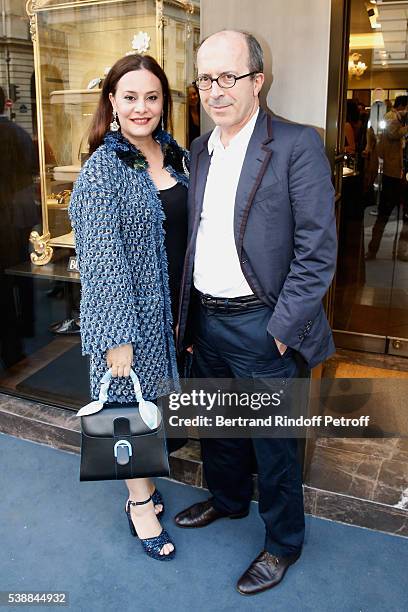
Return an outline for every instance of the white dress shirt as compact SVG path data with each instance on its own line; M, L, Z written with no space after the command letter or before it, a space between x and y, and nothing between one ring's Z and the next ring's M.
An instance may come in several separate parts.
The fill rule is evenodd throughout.
M202 293L211 295L215 297L236 297L254 294L242 273L235 242L233 223L237 187L249 141L253 132L259 111L259 108L254 115L248 122L231 140L225 149L220 138L220 128L216 126L208 141L208 152L212 155L204 194L203 205L197 237L194 265L194 286Z

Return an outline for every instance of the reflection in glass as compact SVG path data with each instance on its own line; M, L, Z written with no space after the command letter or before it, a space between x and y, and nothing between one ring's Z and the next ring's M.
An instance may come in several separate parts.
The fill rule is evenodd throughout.
M344 150L345 157L339 235L339 254L334 315L334 328L345 333L375 335L380 339L379 350L386 351L393 338L408 339L408 274L405 269L408 265L408 224L407 155L406 138L408 134L407 114L408 62L406 55L406 23L405 12L408 8L408 2L399 3L400 13L384 3L377 3L373 14L362 0L353 0L351 4L350 55L357 54L366 67L364 71L349 70ZM342 333L340 343L347 345L347 335Z
M200 135L200 101L199 94L195 85L192 84L188 86L188 144L190 148L192 141Z
M1 213L0 234L0 310L1 314L0 337L0 359L1 369L11 367L24 356L22 340L23 336L32 336L34 332L34 305L32 280L25 283L18 278L9 275L8 270L13 266L29 261L29 236L40 220L40 210L36 196L34 181L38 173L38 160L32 138L25 129L10 119L6 111L6 94L4 88L0 86L0 209Z

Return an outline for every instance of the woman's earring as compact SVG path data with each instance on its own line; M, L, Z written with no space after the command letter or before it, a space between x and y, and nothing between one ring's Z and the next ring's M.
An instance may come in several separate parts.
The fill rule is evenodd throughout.
M110 124L110 131L117 132L120 128L120 126L118 122L118 116L116 111L114 109L113 114L113 119L111 123Z
M164 123L164 112L162 109L161 120L161 130L163 131L165 130Z

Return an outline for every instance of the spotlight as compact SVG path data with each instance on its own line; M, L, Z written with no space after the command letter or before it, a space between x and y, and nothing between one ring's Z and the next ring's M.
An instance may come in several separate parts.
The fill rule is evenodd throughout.
M378 17L379 15L377 6L371 7L370 6L366 6L366 8L368 16L372 29L377 29L381 28L381 24L377 22Z

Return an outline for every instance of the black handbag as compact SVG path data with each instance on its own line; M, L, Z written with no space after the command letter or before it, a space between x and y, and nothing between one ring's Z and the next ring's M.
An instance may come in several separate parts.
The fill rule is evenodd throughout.
M114 403L107 403L107 395L112 376L110 370L102 377L99 399L80 409L77 414L81 419L81 449L80 480L85 481L129 479L169 475L169 464L162 416L159 408L152 402L144 400L137 374L130 370L137 402L132 404Z

